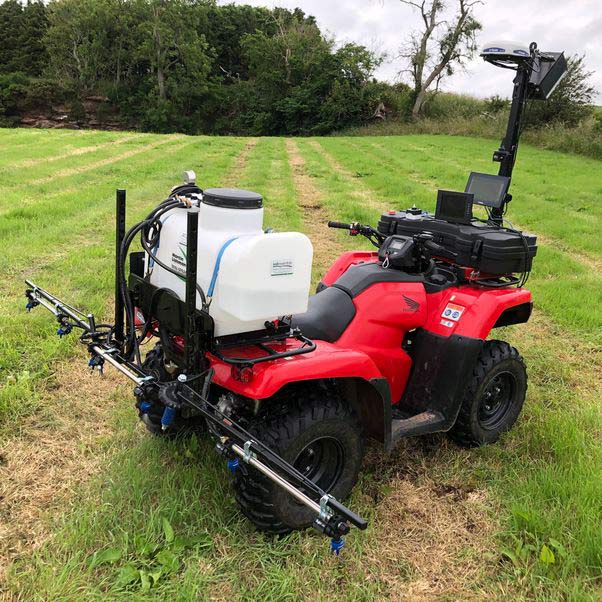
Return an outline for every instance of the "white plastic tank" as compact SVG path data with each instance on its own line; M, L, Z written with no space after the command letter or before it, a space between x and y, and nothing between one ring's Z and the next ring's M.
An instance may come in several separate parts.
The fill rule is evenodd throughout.
M209 295L212 276L216 274L209 312L215 322L215 336L223 336L263 329L266 321L282 316L306 312L311 276L313 249L310 240L302 233L263 233L263 201L260 195L249 191L230 189L209 189L204 192L200 208L176 208L161 217L162 225L159 243L154 252L159 260L181 275L177 276L162 268L147 256L147 272L153 285L172 290L184 301L185 294L187 211L199 211L199 223L197 279L205 294ZM221 250L219 271L214 270ZM197 307L202 308L201 297L197 295Z

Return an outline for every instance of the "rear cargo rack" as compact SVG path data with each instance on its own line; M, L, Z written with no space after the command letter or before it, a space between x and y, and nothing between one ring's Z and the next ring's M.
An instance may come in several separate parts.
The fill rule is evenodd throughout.
M316 349L316 344L311 340L303 335L300 330L288 328L253 338L237 338L232 340L217 342L211 353L224 362L235 366L242 367L252 366L259 363L295 356L312 352ZM223 355L222 350L233 349L243 346L254 346L267 354L256 357L235 357ZM280 352L271 348L270 344L288 340L289 339L296 339L301 343L300 346Z

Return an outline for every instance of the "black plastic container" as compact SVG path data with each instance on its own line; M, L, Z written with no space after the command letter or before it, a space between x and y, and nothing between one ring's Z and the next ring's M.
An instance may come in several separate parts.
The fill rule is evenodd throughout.
M410 236L427 231L433 234L435 242L442 246L451 253L457 253L457 258L450 255L446 258L459 266L471 267L484 274L499 275L531 271L532 261L537 252L536 235L525 234L476 221L469 224L450 223L416 211L409 210L402 212L383 214L378 224L378 231L386 236L396 234Z

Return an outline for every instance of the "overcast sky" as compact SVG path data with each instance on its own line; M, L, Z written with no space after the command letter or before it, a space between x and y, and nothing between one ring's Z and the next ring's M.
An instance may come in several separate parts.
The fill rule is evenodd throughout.
M484 0L484 4L476 8L476 14L483 27L478 39L480 48L486 41L501 40L514 40L526 43L537 40L540 50L565 51L567 55L577 53L586 55L585 61L588 68L596 72L591 79L598 92L597 103L602 102L602 0ZM315 16L322 30L330 33L340 42L353 41L389 54L391 59L376 72L379 78L391 81L398 80L399 66L395 60L395 55L412 30L420 24L414 10L397 0L243 0L235 3L262 6L300 7L307 13ZM478 57L467 66L467 71L455 74L442 88L485 97L497 94L508 97L511 91L511 73L486 64ZM451 7L456 0L448 0Z

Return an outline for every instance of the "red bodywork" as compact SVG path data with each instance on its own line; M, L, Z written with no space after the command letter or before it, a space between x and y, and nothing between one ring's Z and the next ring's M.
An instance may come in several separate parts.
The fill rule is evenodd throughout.
M423 283L396 283L384 282L372 285L355 297L356 315L338 340L334 344L316 340L317 349L311 353L257 364L244 380L230 365L210 355L211 366L215 369L214 383L248 398L263 399L271 397L287 383L328 378L350 378L368 381L385 378L389 386L391 403L395 404L400 401L409 378L412 361L401 345L407 332L420 327L435 334L447 337L452 334L479 339L485 339L503 312L510 308L530 302L532 296L528 290L515 288L493 289L471 284L447 288L437 293L427 294ZM347 252L338 258L324 277L323 283L329 287L351 266L358 263L378 261L377 253L366 252ZM247 347L229 350L233 357L256 357L261 351ZM284 344L290 347L299 345L297 340L289 340Z

